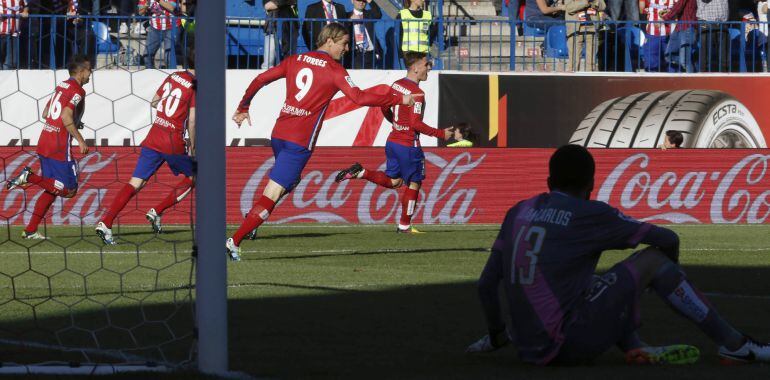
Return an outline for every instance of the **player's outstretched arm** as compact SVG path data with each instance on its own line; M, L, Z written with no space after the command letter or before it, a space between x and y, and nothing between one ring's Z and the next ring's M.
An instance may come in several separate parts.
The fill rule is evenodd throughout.
M80 154L84 154L88 153L89 149L85 141L82 136L78 130L73 117L73 111L70 107L65 107L62 111L61 119L67 131L72 136L78 141Z
M411 126L419 133L443 139L447 139L452 135L447 129L443 130L431 127L423 122L421 118L421 114L413 112L411 114L412 121Z
M256 77L250 84L240 102L236 111L233 116L233 119L239 127L244 120L248 120L250 126L251 122L248 113L252 99L261 88L274 81L285 77L287 64L290 59L286 58L280 64L269 69Z
M678 262L680 242L678 235L670 229L652 225L650 229L645 236L640 242L660 249L670 259L677 264Z
M382 107L400 104L404 104L405 97L400 94L390 92L383 94L377 94L369 90L362 90L354 84L346 70L341 69L335 72L334 82L337 88L347 97L357 104L363 106L368 106L372 107L377 106Z

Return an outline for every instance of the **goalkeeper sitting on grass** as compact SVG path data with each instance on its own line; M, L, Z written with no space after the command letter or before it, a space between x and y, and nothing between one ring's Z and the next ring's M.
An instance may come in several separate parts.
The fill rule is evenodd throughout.
M614 345L624 351L628 362L685 364L696 362L700 354L696 347L685 345L650 347L642 342L636 332L640 325L639 308L640 294L648 288L655 292L673 309L693 323L719 346L718 355L723 364L770 361L770 346L747 337L726 322L709 301L686 277L679 264L679 238L673 231L627 217L604 202L589 200L594 183L595 163L590 153L579 145L567 145L558 149L550 158L548 184L550 191L520 202L508 211L479 281L479 294L490 333L468 347L467 352L486 352L495 350L512 340L522 361L541 365L554 364L580 364L591 361ZM648 244L648 248L636 252L600 276L593 275L603 250L635 248L639 243ZM501 282L510 312L510 326L507 330L502 318L498 290Z

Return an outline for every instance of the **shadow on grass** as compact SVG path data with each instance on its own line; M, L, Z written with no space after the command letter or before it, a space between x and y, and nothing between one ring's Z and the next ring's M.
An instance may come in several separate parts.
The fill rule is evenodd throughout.
M465 248L461 247L459 248L426 248L404 249L385 249L372 251L362 250L349 250L349 252L335 253L323 253L299 255L286 255L261 257L257 254L249 253L245 254L242 260L249 261L280 260L323 258L354 256L381 255L398 254L432 254L446 252L478 252L482 253L491 251L487 247ZM340 249L340 251L345 251L345 249Z
M541 368L523 364L517 360L515 351L511 346L489 355L465 355L464 347L486 333L474 283L466 282L420 286L407 286L380 290L306 285L301 283L284 283L279 279L266 279L240 285L231 291L241 297L229 300L228 321L230 340L230 368L260 377L285 378L414 378L598 379L609 378L640 379L766 378L768 366L719 367L715 353L716 349L696 328L674 313L654 295L646 294L643 299L641 336L650 344L688 343L698 346L702 352L702 359L697 365L677 367L629 367L624 364L622 356L614 349L597 360L594 366ZM0 337L4 339L22 339L27 335L36 341L49 342L58 339L90 339L85 331L97 330L109 318L109 326L130 328L140 321L162 319L164 315L173 315L166 325L151 324L131 330L138 340L158 341L159 337L191 331L192 319L188 306L147 304L141 308L138 303L134 306L110 308L106 311L75 313L72 319L77 327L85 330L72 329L73 336L49 334L72 324L69 316L41 317L36 320L6 320L0 328ZM738 294L751 297L718 296L711 299L725 317L741 329L761 339L770 337L767 321L770 314L770 281L770 268L722 267L691 266L684 268L694 283L707 293ZM51 351L21 350L15 346L0 345L0 355L3 361L83 360ZM121 329L109 329L99 332L106 347L128 342ZM158 353L148 349L130 353L157 358ZM114 296L144 299L134 294L115 292Z

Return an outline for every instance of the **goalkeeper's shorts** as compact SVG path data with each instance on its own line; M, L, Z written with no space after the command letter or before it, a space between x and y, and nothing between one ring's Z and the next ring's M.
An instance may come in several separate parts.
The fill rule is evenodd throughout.
M639 304L640 291L634 269L626 262L622 262L615 265L608 271L600 276L594 276L590 289L585 297L585 301L573 311L574 318L572 322L563 329L565 340L554 362L562 364L579 364L589 362L597 357L637 330L640 325Z

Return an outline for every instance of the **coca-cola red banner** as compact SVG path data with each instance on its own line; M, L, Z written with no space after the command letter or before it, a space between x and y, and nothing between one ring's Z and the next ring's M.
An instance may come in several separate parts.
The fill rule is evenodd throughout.
M592 151L597 162L597 175L593 196L618 208L628 215L644 220L675 223L766 223L770 214L770 176L767 172L770 153L766 150L656 150L598 149ZM416 224L499 223L508 208L518 201L546 190L547 165L552 149L471 149L427 148L426 153L426 175L414 219ZM273 223L305 222L360 223L395 223L400 213L399 197L402 190L384 189L361 179L335 184L334 179L337 170L358 161L370 169L385 170L385 158L383 148L318 148L304 171L302 180L293 192L284 199L270 218ZM138 155L138 148L102 148L79 160L81 189L73 199L57 200L47 220L49 224L88 225L96 223L123 183L130 178ZM272 151L268 148L233 147L227 150L227 221L237 225L262 191L273 163ZM145 211L156 204L178 181L165 167L126 208L118 223L123 224L143 224ZM0 190L0 218L14 224L26 223L32 203L42 191L34 186L24 190ZM38 168L34 155L14 148L0 148L6 175L15 175L25 164ZM188 224L192 219L193 194L164 215L164 223Z

